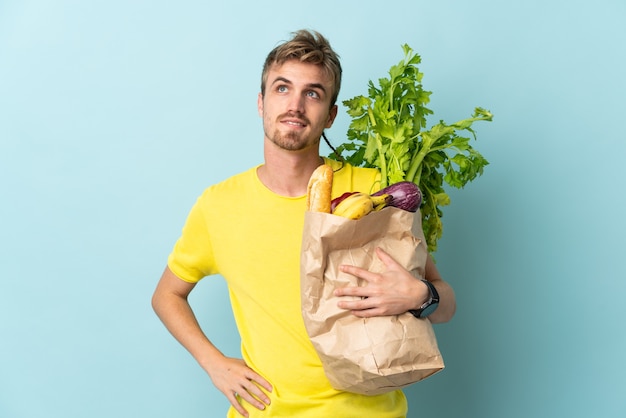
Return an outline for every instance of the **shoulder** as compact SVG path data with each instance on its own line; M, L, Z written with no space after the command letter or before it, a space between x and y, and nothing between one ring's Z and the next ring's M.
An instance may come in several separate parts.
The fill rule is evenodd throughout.
M256 178L256 166L245 171L238 173L207 187L203 192L200 198L210 198L214 196L218 196L222 197L225 195L231 196L232 195L237 195L241 193L246 189L252 187Z

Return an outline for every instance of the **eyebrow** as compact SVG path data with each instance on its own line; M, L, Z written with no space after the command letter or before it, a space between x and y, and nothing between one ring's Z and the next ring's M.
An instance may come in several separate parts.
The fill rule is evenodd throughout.
M322 91L322 92L326 93L326 89L323 84L319 83L310 83L306 85L306 86L310 88L316 88ZM272 82L272 86L278 82L283 82L289 84L293 84L291 81L281 76L279 76Z

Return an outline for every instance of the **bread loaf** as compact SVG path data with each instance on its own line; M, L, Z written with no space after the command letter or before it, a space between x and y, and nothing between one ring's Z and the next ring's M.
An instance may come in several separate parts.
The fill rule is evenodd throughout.
M307 189L306 204L307 210L312 211L328 213L331 213L331 196L333 176L333 170L329 165L323 164L315 169L310 178Z

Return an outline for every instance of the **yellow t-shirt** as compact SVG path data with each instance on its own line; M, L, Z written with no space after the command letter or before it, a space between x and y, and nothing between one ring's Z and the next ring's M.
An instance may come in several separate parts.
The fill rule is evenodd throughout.
M265 187L258 178L256 167L206 189L191 210L181 236L169 257L168 266L182 280L196 282L208 275L221 274L227 282L233 313L241 338L242 355L247 364L271 383L274 389L270 394L271 404L263 412L243 402L251 417L346 418L355 417L397 418L406 416L407 402L402 391L394 391L383 395L367 396L338 391L331 387L325 375L320 361L308 337L301 314L300 291L300 250L305 208L305 196L289 198L277 195ZM352 190L369 192L375 188L379 174L375 169L356 168L346 165L334 174L333 197ZM330 160L325 160L337 170L341 163ZM239 414L231 407L227 417L234 417Z

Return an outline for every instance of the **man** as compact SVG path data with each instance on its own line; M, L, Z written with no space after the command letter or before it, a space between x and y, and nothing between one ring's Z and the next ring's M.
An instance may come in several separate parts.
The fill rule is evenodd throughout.
M264 163L206 189L191 210L181 235L168 259L168 264L153 295L153 307L169 331L192 355L232 405L227 416L274 417L405 417L407 409L406 399L400 390L372 397L334 390L326 378L320 361L306 333L300 309L299 265L301 233L304 219L307 184L314 169L322 163L330 164L335 170L333 189L338 193L350 190L369 190L379 174L374 169L358 168L319 157L319 142L324 130L331 127L338 111L336 104L341 81L341 68L338 57L325 38L316 32L298 31L291 40L276 47L266 58L257 106L264 127ZM361 317L399 314L419 308L429 297L429 288L395 262L391 256L382 252L378 255L389 269L383 274L374 274L354 266L341 266L343 270L367 281L367 286L340 289L336 294L339 306ZM228 283L230 300L241 339L242 359L226 357L213 345L200 328L187 299L197 282L204 276L221 274ZM429 318L434 322L448 321L454 315L455 301L452 289L441 278L430 258L426 267L426 279L436 287L440 297L439 306ZM342 296L364 296L357 301Z

